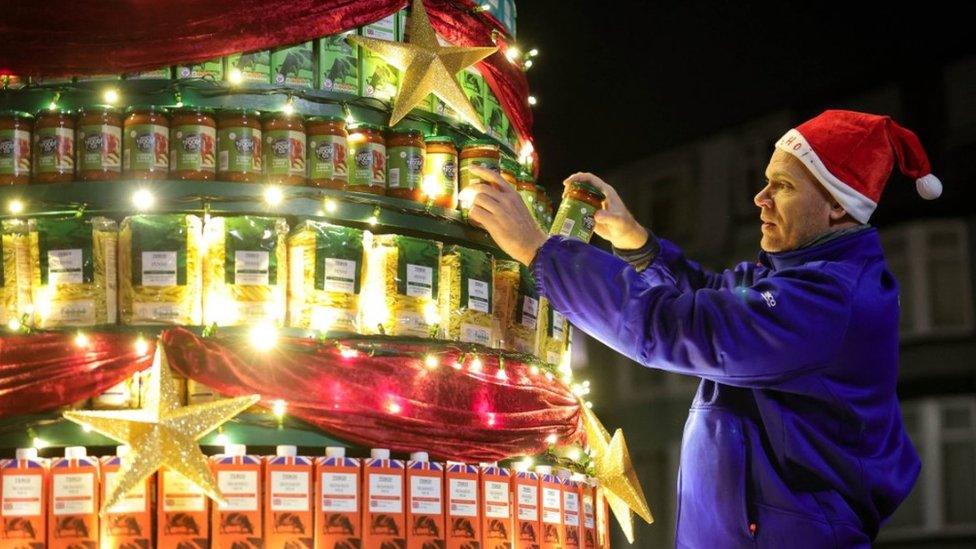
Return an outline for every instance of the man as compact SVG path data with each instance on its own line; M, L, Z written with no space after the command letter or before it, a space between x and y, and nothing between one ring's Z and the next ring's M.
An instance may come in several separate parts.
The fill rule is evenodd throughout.
M696 548L751 547L790 548L869 547L882 524L908 495L920 470L919 459L903 427L896 392L898 349L898 284L885 267L877 230L867 224L896 160L905 175L915 178L919 194L930 200L942 192L917 137L887 117L844 111L828 111L790 131L778 141L766 171L767 185L754 197L762 220L760 261L715 274L684 258L677 245L654 236L635 221L611 186L591 174L575 174L568 180L583 180L600 188L606 195L605 208L594 216L596 233L611 242L619 258L581 242L544 234L534 223L515 192L490 171L478 170L479 177L494 183L476 185L470 216L487 229L504 252L532 267L540 293L578 328L643 365L702 378L685 426L678 487L676 546Z

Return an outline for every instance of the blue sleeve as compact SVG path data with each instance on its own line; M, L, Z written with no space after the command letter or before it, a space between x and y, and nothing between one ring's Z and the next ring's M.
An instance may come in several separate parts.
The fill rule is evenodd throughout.
M704 288L716 289L721 287L723 283L722 273L715 273L706 269L696 262L687 259L681 249L671 241L658 237L659 250L654 259L643 272L650 281L662 281L671 280L676 287L683 292L693 291Z
M850 318L850 294L840 278L821 269L799 268L780 271L749 286L683 291L678 286L654 283L619 258L579 241L551 237L539 250L532 266L540 293L574 325L619 352L647 366L742 387L769 387L808 373L829 363L836 354Z

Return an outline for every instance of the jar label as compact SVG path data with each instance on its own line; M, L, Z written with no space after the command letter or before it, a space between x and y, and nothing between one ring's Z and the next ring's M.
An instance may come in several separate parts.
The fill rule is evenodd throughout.
M26 175L30 173L31 164L30 153L30 132L16 129L5 129L0 131L0 175Z
M218 148L219 164L218 171L223 172L262 172L262 133L260 129L248 127L231 127L221 129L218 135Z
M81 126L78 132L78 171L121 171L121 157L122 133L120 127L111 125L89 125Z
M349 186L371 186L386 187L386 150L385 145L366 141L359 141L350 146L348 160Z
M166 126L151 124L137 124L126 127L123 146L123 169L127 171L162 171L168 169L169 163L169 130Z
M423 191L430 198L437 198L441 196L452 196L456 193L457 181L457 156L449 153L428 153L424 159L423 170Z
M316 135L309 140L309 178L315 180L347 180L346 137L333 135Z
M36 161L34 165L35 173L41 174L46 173L71 173L74 167L74 133L71 128L55 127L45 127L37 130L34 135Z
M550 234L557 235L586 242L590 241L595 223L593 215L595 211L594 207L581 201L569 198L565 198L562 202L551 227Z
M306 137L304 132L288 130L272 130L264 133L264 137L267 173L271 175L298 176L304 177L306 173L305 155Z
M216 141L216 128L204 125L181 125L171 129L172 144L170 155L171 166L178 171L215 171L216 165L215 145Z
M420 188L421 176L424 160L424 151L420 147L408 146L396 146L388 149L388 188L408 189L412 190Z
M500 173L500 167L499 160L493 158L483 157L475 157L473 158L465 158L460 161L460 189L464 189L474 181L478 179L469 172L471 166L478 166Z

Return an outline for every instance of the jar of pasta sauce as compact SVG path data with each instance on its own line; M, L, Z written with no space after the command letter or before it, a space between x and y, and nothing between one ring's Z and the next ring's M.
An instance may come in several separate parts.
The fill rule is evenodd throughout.
M146 106L142 107L128 107L123 124L123 176L128 179L147 180L167 179L169 167L169 146L170 124L166 109L158 106Z
M31 175L31 133L34 123L34 117L28 113L13 111L0 112L0 185L10 185L29 184Z
M426 155L423 165L422 189L427 199L432 199L434 205L454 210L457 206L458 184L458 153L453 139L449 136L429 136L425 138L426 150Z
M387 195L419 202L424 201L424 195L421 187L423 166L426 153L426 146L422 131L415 129L391 129L386 139L387 153Z
M218 160L217 179L224 181L247 182L259 182L263 180L262 129L259 112L245 109L230 109L220 111L217 115L217 135Z
M565 188L559 208L549 231L551 235L558 235L589 243L595 225L594 214L597 210L602 209L605 196L598 188L588 183L580 181L571 181Z
M76 172L78 179L82 181L96 181L117 180L121 178L122 158L122 116L119 110L111 106L96 106L79 110L77 123Z
M216 123L213 109L199 107L186 107L173 110L170 126L170 174L173 179L190 180L214 180L216 172Z
M73 180L74 175L75 133L75 120L70 110L46 110L36 113L33 137L32 160L33 182L40 183L69 182Z
M500 173L500 163L501 155L499 147L490 140L469 140L463 146L460 156L459 188L462 192L473 183L481 180L470 172L470 166L479 166ZM468 206L465 202L461 207L463 214L467 214Z
M524 169L518 169L516 176L516 189L521 197L523 202L531 213L535 216L536 200L536 186L530 173Z
M512 158L508 156L502 156L500 163L500 171L502 178L511 186L512 190L517 188L517 174L519 167L516 161Z
M344 119L340 117L328 116L326 117L313 117L306 120L306 128L308 144L309 185L313 186L332 189L344 189L348 182L347 162L346 158L347 150L347 133Z
M544 187L536 184L536 207L535 209L540 223L545 230L549 230L552 227L553 215L552 203Z
M349 151L347 159L349 181L347 190L382 195L386 195L386 144L382 127L370 124L361 123L350 126L348 140Z
M304 185L306 180L306 133L303 119L301 115L280 112L267 114L263 119L264 159L265 178L268 183L288 185Z

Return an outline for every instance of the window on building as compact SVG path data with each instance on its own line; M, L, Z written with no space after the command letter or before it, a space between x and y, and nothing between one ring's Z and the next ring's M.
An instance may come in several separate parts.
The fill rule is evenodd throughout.
M913 223L882 231L882 242L888 268L899 282L901 311L900 322L901 335L903 339L931 336L970 334L973 327L972 293L969 262L967 225L961 220L931 220Z

